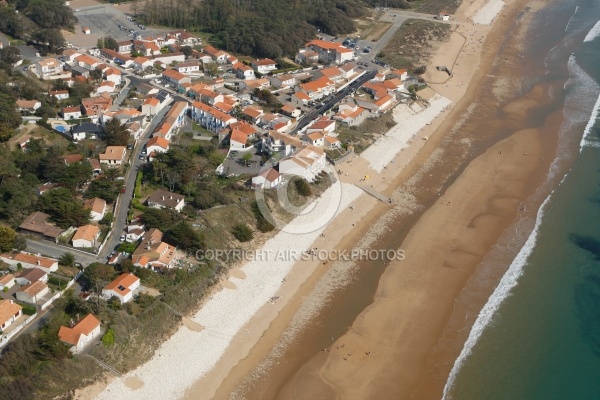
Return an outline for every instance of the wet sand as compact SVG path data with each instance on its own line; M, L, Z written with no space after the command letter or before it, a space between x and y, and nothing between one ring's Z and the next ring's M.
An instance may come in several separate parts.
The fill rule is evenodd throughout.
M448 331L448 323L457 312L454 303L478 266L503 233L515 220L535 211L540 204L529 204L526 210L522 206L542 182L556 151L555 132L561 121L559 105L548 98L548 85L526 86L525 79L540 73L535 66L512 62L519 57L520 44L529 22L527 13L519 15L527 2L516 1L506 7L485 44L486 49L502 48L503 63L489 50L487 55L476 51L474 42L468 42L466 59L478 63L465 66L464 78L476 74L469 88L447 82L431 85L449 98L462 99L437 130L425 147L400 175L388 182L388 190L398 197L414 175L420 175L419 188L411 192L425 208L432 205L410 230L415 219L410 216L395 219L393 224L388 226L397 238L389 238L377 244L382 248L394 242L406 252L406 260L388 266L359 316L337 316L349 312L337 302L321 314L302 335L270 364L263 361L274 356L271 350L285 337L294 316L311 295L325 271L316 272L282 311L250 353L227 376L213 398L275 398L290 399L339 398L440 398L449 371L468 332L468 320L461 328L462 334ZM385 220L386 210L375 208L362 220L373 226ZM341 242L349 248L359 241L361 235L350 234ZM477 42L485 31L473 28L463 33ZM197 385L187 393L187 398L209 398L209 391L200 396ZM440 342L452 340L456 346L441 350ZM445 48L438 57L451 57ZM544 2L526 4L534 9ZM361 290L370 291L367 282ZM436 196L446 187L443 197ZM436 166L427 168L428 161Z

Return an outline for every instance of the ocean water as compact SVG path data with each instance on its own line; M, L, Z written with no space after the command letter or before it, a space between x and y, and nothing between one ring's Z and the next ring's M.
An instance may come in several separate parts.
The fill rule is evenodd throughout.
M571 51L569 59L553 58L550 62L568 63L569 80L565 86L565 123L561 130L561 141L571 148L570 160L571 168L564 177L551 176L557 169L551 169L549 181L561 182L544 203L537 215L536 227L481 312L451 373L444 392L444 399L491 399L495 400L512 399L540 400L555 399L600 399L600 92L600 1L583 1L556 0L549 12L571 12L572 16L566 26L555 26L566 33L562 45ZM559 151L556 165L567 152ZM579 152L572 145L580 142Z

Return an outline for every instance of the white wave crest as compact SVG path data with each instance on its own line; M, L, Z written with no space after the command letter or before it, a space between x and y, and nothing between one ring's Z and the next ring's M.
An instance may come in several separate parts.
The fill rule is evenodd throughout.
M588 33L584 39L584 42L588 42L592 41L598 37L600 36L600 21L598 21L592 28Z

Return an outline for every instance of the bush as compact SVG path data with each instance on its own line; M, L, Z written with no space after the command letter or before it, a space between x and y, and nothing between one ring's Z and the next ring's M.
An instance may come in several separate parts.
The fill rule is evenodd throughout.
M5 286L3 289L3 292L6 293L9 291L9 288Z
M307 181L303 179L298 179L294 181L294 184L300 195L304 197L310 196L312 193L312 191Z
M231 232L235 238L241 242L247 242L253 239L253 233L251 229L247 224L243 223L239 223L234 226Z
M104 216L99 222L102 225L110 225L112 222L114 218L114 216L112 212L107 212Z
M34 315L37 311L36 307L33 305L28 304L24 303L20 303L18 304L22 306L22 311L24 315L30 315L28 316Z
M259 231L263 233L273 231L276 227L268 221L261 211L258 205L257 201L254 201L251 206L257 222L256 226Z
M103 336L102 339L102 343L107 347L109 347L113 345L115 340L115 336L114 331L113 329L109 328Z

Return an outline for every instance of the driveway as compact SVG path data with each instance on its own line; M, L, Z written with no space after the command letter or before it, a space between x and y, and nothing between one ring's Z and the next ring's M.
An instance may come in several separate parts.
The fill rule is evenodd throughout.
M247 174L256 175L260 172L262 157L256 154L257 150L254 146L252 148L245 151L237 151L237 155L233 156L231 150L223 164L223 170L225 175L240 175ZM249 167L243 157L248 153L252 154L252 157L249 161Z

